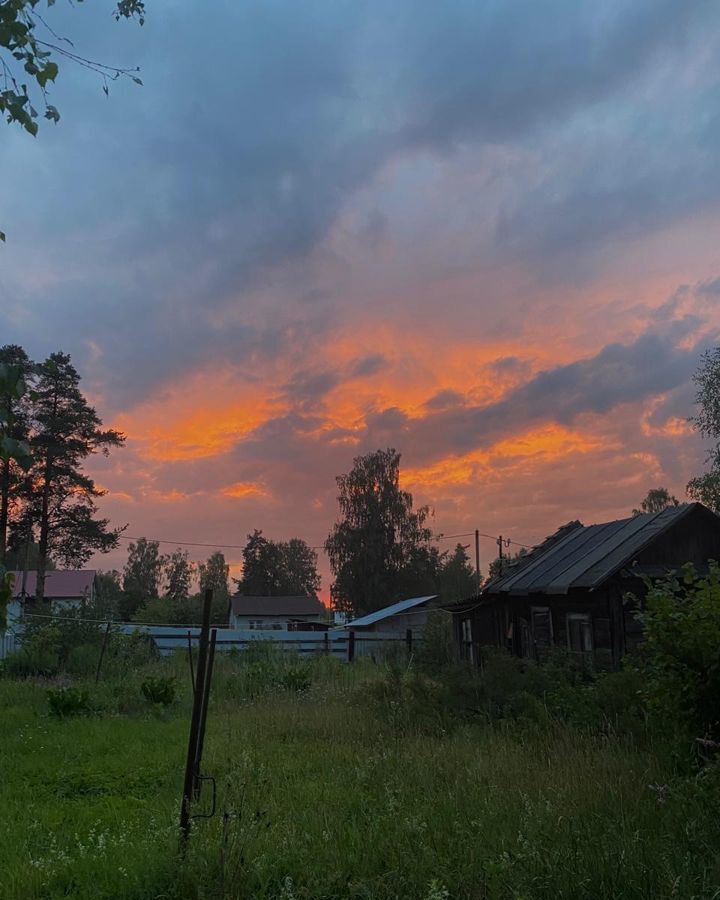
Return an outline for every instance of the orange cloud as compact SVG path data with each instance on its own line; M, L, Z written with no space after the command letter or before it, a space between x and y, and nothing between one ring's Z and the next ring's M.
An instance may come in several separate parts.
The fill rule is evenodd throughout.
M223 488L220 492L225 496L241 499L248 497L269 497L268 491L256 483L239 481Z
M402 474L403 486L428 490L470 484L502 462L518 468L527 468L528 462L550 462L572 454L587 453L605 446L603 441L557 425L549 425L497 442L487 450L477 451L458 457L450 457L428 466L404 470ZM503 471L506 478L508 465L504 465Z

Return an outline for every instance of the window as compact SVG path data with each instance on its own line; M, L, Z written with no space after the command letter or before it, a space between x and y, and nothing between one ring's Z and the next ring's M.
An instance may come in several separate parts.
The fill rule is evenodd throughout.
M551 613L549 607L533 607L531 611L531 624L533 639L536 645L541 648L546 648L551 646L553 642L553 626Z
M264 624L263 620L249 620L249 630L262 630Z
M271 625L272 630L282 630L284 625L280 622L273 622Z
M472 663L474 662L474 649L472 639L472 622L471 618L466 618L461 621L461 648L462 658Z
M567 615L567 623L568 649L573 652L589 653L593 651L592 623L589 615L572 613Z

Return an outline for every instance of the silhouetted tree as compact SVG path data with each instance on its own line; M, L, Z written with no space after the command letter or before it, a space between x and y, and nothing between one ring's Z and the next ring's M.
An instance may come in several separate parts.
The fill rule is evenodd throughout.
M458 542L452 554L447 554L439 571L438 591L444 601L451 602L467 598L477 593L477 576L474 568L467 553L467 547Z
M200 593L204 594L205 590L209 588L213 589L213 599L227 603L230 594L229 583L229 566L226 562L224 554L220 551L216 551L208 557L207 562L199 564L198 569Z
M194 575L194 567L188 558L188 551L177 549L163 558L163 572L165 583L164 594L171 602L178 603L189 598L191 585Z
M317 553L299 538L294 538L287 542L275 542L264 537L261 530L255 530L252 535L248 535L248 541L243 551L243 567L242 578L235 580L241 593L252 596L262 596L301 595L317 597L321 582L317 569Z
M128 547L128 556L123 571L123 604L120 613L123 618L130 619L141 605L147 600L158 597L162 578L163 558L159 550L159 543L142 537L135 542L131 542Z
M649 490L640 507L633 509L632 514L634 516L651 513L658 513L669 507L677 507L679 503L678 499L669 493L665 486Z
M413 593L425 582L432 562L427 544L432 532L424 525L430 510L425 506L414 510L410 492L401 490L399 481L400 454L392 448L355 457L351 472L337 477L341 519L334 527L325 544L335 579L331 591L334 608L354 613L367 613Z
M29 396L27 390L27 383L32 373L33 365L24 349L17 345L6 345L0 348L0 425L4 453L0 453L0 564L5 564L8 545L8 528L12 506L17 506L20 494L19 486L30 463L28 440L30 424Z
M706 457L706 464L710 467L707 472L690 480L687 486L687 492L690 498L703 503L720 514L720 347L715 347L703 355L701 365L693 377L696 388L696 397L697 413L689 420L704 439L710 439L714 442Z
M38 530L37 600L43 600L46 560L50 552L58 562L70 567L82 565L95 552L107 552L117 545L120 531L108 528L109 520L97 517L97 499L106 493L96 487L94 480L82 471L86 459L98 451L107 455L111 448L121 446L126 438L114 429L103 430L101 420L79 389L80 378L67 354L55 353L39 366L34 389L30 446L33 461L29 479L25 480L26 517Z

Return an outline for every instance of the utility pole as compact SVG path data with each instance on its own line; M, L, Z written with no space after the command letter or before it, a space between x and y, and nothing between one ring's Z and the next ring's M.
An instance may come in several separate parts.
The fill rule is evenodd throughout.
M480 594L481 581L480 568L480 561L479 538L479 531L477 528L475 531L475 554L476 572L477 594Z
M497 539L498 550L499 568L499 572L501 576L503 572L503 539L501 534Z

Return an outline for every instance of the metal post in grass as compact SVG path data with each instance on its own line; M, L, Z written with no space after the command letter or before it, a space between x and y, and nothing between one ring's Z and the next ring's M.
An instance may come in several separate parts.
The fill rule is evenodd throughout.
M195 780L193 788L193 800L198 801L200 789L200 775L209 700L217 635L217 629L214 628L211 633L205 677L202 692L200 717L195 758Z
M408 628L406 631L406 643L408 655L412 653L413 642L413 638L412 629Z
M212 589L206 589L204 597L202 624L200 633L196 680L196 687L193 699L181 808L180 821L181 838L185 843L189 837L191 820L190 809L195 792L195 787L197 780L197 751L206 674L207 668L211 607L213 593Z
M355 632L351 630L348 634L348 643L347 662L353 662L355 654Z
M193 657L192 644L192 636L191 631L189 628L187 632L188 650L188 656L190 673L192 690L194 696L195 692L195 678Z
M111 620L109 620L104 634L95 675L95 683L98 684L103 660L111 628Z

